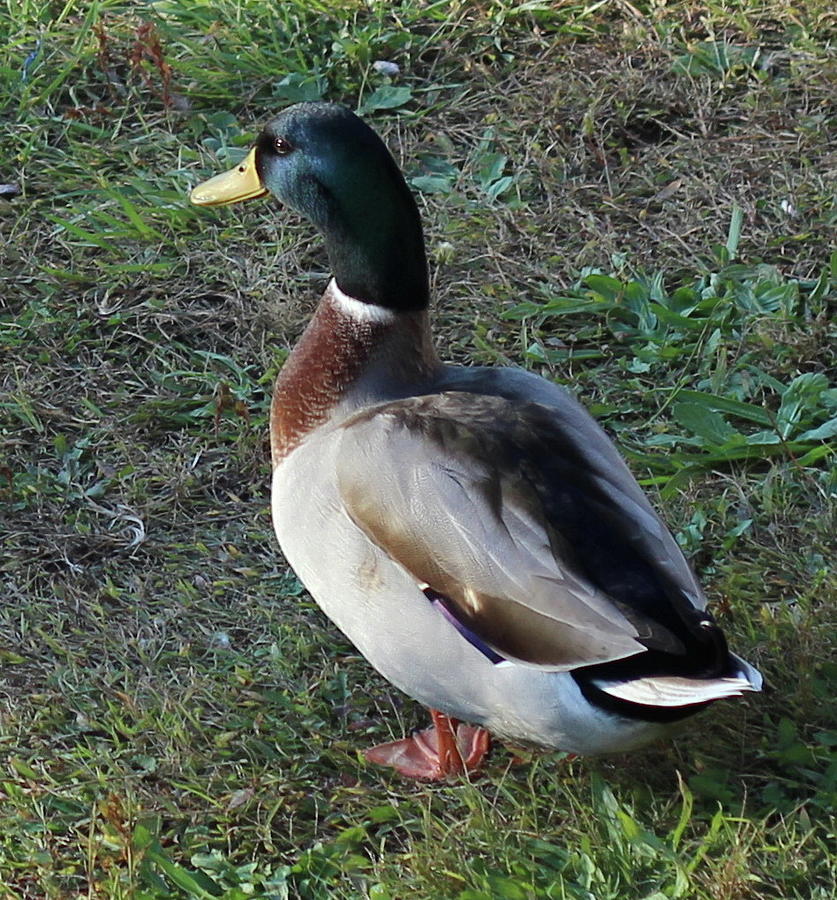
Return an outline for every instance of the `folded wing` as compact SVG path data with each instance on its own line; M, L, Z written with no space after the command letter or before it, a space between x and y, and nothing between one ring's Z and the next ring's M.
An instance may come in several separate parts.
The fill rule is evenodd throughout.
M675 654L683 652L679 606L697 614L686 598L695 584L673 584L667 559L654 559L656 544L641 533L660 528L657 518L625 497L624 504L612 483L603 488L586 463L583 451L556 423L549 409L536 403L519 405L499 397L452 392L391 402L362 412L345 421L339 433L338 486L347 514L366 535L422 585L447 599L446 607L466 627L504 658L561 671L626 658L651 648Z

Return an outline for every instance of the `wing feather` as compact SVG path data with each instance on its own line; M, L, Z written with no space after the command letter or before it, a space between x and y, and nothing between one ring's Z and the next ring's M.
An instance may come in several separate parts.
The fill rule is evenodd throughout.
M448 393L391 402L355 415L342 425L338 455L338 488L347 514L374 542L422 584L448 599L461 622L505 658L558 670L626 658L647 649L640 639L650 637L676 648L679 642L666 628L617 602L581 566L573 547L578 510L562 507L578 503L579 459L559 459L567 443L543 431L549 411L535 403L523 408L502 398ZM601 521L620 518L606 494L591 487L588 502ZM553 464L544 464L543 453L553 454ZM645 509L637 509L633 521L648 514Z

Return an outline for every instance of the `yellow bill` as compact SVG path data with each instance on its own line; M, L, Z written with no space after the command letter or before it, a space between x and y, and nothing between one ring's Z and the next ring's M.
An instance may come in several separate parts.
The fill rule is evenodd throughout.
M213 206L230 204L266 195L268 192L262 183L255 164L255 148L253 148L246 157L237 167L211 178L193 189L190 195L191 203L202 206Z

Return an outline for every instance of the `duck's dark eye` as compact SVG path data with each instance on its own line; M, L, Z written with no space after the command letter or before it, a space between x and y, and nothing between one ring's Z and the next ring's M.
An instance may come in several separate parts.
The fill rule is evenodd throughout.
M278 137L274 139L274 150L279 155L286 155L293 151L293 145L286 139L282 137Z

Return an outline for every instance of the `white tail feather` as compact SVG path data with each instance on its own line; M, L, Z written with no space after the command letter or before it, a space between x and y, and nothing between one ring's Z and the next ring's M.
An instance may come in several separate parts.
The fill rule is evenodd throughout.
M708 679L691 678L678 676L650 676L619 682L595 681L596 686L609 695L619 699L648 706L661 707L680 707L740 695L745 692L761 690L762 678L759 672L743 660L731 654L740 667L734 676Z

